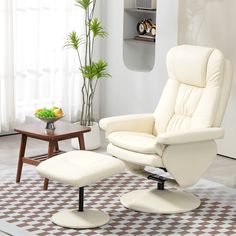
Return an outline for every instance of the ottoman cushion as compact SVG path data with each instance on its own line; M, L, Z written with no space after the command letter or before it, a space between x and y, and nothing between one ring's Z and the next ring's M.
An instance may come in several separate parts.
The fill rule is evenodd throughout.
M125 165L119 160L113 157L88 151L72 151L59 155L55 156L47 160L40 163L36 168L40 175L49 179L53 180L76 187L83 187L97 182L101 180L121 172L125 169Z

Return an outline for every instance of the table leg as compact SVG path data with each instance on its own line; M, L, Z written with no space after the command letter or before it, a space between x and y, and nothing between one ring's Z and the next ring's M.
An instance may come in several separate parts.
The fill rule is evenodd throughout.
M55 150L56 152L59 151L59 145L57 140L55 143Z
M23 158L25 154L25 150L27 141L27 136L23 134L22 133L21 140L20 149L18 163L17 169L16 182L18 183L20 182L22 170L23 162L22 158Z
M85 150L84 136L83 133L81 133L78 138L79 142L80 150Z
M56 142L52 141L49 141L48 152L48 158L52 157L52 156L54 152L54 148L56 148L57 144L56 146ZM49 181L46 177L44 180L44 184L43 189L46 190L48 189L48 185Z

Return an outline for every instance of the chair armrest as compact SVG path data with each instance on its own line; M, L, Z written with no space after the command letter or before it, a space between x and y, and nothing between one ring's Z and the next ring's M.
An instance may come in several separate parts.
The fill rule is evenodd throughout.
M111 117L105 118L100 120L99 124L101 129L105 130L107 134L112 133L110 132L125 131L130 131L147 133L152 134L155 120L153 114L146 113L148 114L140 114L128 115Z
M183 132L173 133L163 133L159 135L158 136L156 139L156 143L168 145L180 144L187 143L200 142L212 140L219 139L223 138L224 134L224 129L222 128L217 128L213 127L215 128L207 128L191 130Z

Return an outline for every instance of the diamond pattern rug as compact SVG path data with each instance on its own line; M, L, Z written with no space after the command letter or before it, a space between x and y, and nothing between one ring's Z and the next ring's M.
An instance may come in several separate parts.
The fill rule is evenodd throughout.
M29 232L33 235L41 236L92 235L174 235L236 235L236 190L228 188L210 181L202 180L196 185L187 191L197 194L201 198L202 202L201 206L197 209L191 212L169 215L141 213L126 209L121 204L119 200L120 196L132 190L148 188L156 186L154 182L137 177L127 172L112 177L89 187L85 188L85 207L90 208L103 210L109 214L111 218L110 222L101 228L80 230L66 229L55 225L50 221L51 215L63 209L76 209L78 200L78 190L71 187L62 185L51 181L49 185L49 191L42 191L42 180L33 169L28 169L23 172L21 184L15 184L15 172L12 171L0 176L0 218Z

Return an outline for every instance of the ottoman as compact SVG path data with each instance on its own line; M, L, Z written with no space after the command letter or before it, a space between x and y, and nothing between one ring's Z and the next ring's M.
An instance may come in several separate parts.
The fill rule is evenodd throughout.
M72 228L93 228L101 226L105 224L109 221L109 216L105 213L100 211L94 210L84 210L84 187L97 182L111 176L119 173L125 170L125 165L119 160L115 158L105 155L89 151L73 151L58 155L40 163L36 168L40 175L46 178L60 182L64 184L67 184L79 189L79 205L78 210L65 210L57 213L53 215L51 219L53 223L63 227Z

